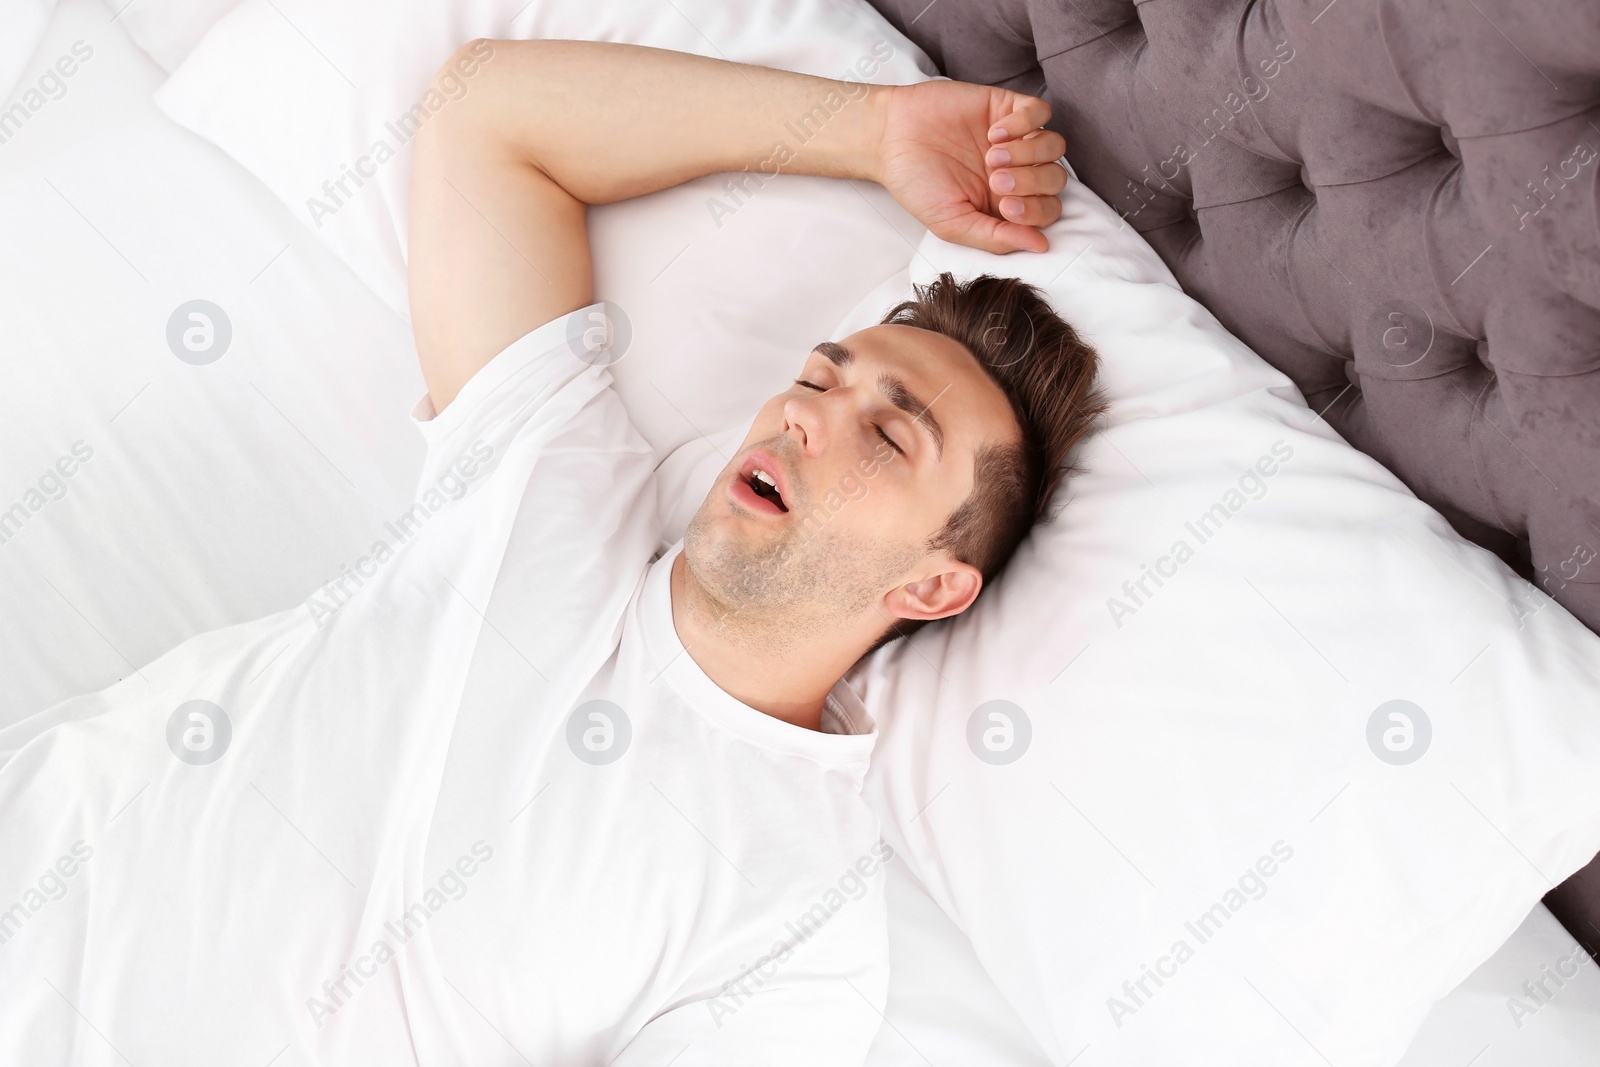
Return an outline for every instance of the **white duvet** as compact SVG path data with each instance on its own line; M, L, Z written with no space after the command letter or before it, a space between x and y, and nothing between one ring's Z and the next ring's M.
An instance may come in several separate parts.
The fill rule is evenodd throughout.
M421 404L428 450L416 502L318 604L191 639L106 691L72 699L0 732L0 887L39 879L0 911L0 1064L94 1062L80 1018L118 1058L203 1065L287 1056L281 1063L742 1063L859 1064L879 1024L889 972L880 871L891 857L859 792L873 741L872 724L844 682L830 699L832 731L815 732L763 715L719 691L677 641L667 584L676 549L658 561L654 458L610 387L610 372L573 354L564 317L526 335L478 372L441 416Z

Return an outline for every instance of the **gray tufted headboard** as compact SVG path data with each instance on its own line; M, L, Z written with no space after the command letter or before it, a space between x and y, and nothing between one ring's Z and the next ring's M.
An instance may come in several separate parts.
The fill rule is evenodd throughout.
M1075 172L1149 241L1189 293L1298 386L1308 402L1351 444L1380 460L1455 525L1600 633L1600 3L1595 0L1180 0L870 0L950 76L1048 98ZM1600 956L1599 859L1545 898L1552 910L1592 954Z

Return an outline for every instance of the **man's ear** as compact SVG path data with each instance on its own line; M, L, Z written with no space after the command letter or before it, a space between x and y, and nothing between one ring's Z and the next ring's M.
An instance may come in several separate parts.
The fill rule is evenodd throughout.
M934 620L958 614L966 609L978 596L983 584L982 574L977 568L953 558L946 558L938 564L941 569L932 575L897 587L885 595L884 608L891 616L915 620Z

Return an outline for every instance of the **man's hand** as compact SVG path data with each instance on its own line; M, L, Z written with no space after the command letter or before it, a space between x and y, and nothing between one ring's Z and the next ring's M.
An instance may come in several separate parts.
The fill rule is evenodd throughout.
M952 81L933 81L894 88L884 96L878 181L929 230L942 239L996 253L1020 250L1045 251L1049 242L1038 229L1055 221L1061 212L1057 195L1066 185L1067 173L1057 162L1066 147L1061 135L1041 128L1051 115L1048 102L1002 89Z

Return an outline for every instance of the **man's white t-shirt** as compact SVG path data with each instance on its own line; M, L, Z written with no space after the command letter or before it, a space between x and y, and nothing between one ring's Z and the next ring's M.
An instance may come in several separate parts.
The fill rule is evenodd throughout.
M875 735L870 717L844 680L830 693L821 733L796 727L745 706L716 686L677 638L668 582L681 542L660 555L653 458L600 368L569 344L566 317L536 329L496 355L437 417L425 397L413 414L428 446L415 506L385 520L373 548L303 606L192 639L111 688L66 702L0 732L0 1005L0 1062L40 1062L89 1040L85 1018L135 1062L208 1063L285 1055L278 1063L860 1064L880 1024L888 977L882 865L893 860L859 791ZM76 857L45 894L21 895L63 856Z

